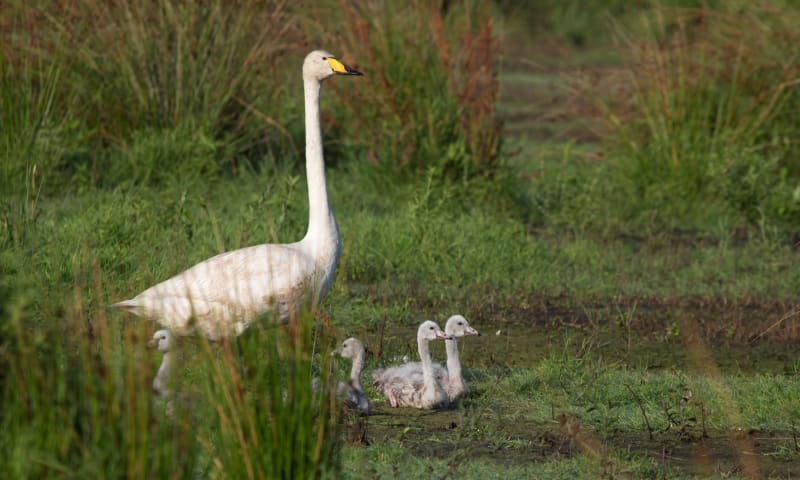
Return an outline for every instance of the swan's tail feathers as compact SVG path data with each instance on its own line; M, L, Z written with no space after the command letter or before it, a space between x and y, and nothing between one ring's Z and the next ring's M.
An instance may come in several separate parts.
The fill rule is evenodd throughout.
M383 383L383 381L382 377L385 370L386 369L380 368L373 370L371 375L373 380L373 384L376 388Z
M126 300L124 301L118 302L111 305L112 308L116 308L123 309L132 313L135 313L139 306L139 303L135 300Z

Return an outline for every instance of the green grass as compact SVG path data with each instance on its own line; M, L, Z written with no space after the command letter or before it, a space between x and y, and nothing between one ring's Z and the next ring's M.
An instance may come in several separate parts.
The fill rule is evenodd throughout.
M605 474L611 476L622 473L645 477L658 474L659 470L653 461L637 459L626 460L622 465L601 467L599 463L586 457L566 458L555 458L525 465L504 465L488 460L479 459L461 463L409 455L403 447L393 442L390 442L379 450L348 447L343 452L344 461L351 467L343 469L343 477L355 479L390 478L427 478L431 476L442 477L450 476L467 479L479 479L496 476L511 479L579 478L593 478Z
M553 408L579 417L582 421L607 435L645 430L646 425L641 411L643 407L652 430L661 432L689 425L689 433L700 434L700 421L703 416L709 430L724 430L734 428L748 428L772 431L791 432L793 419L797 417L797 405L791 400L798 394L795 380L782 375L759 375L749 376L725 375L720 379L701 374L684 374L665 371L652 372L621 369L618 365L602 363L596 359L581 360L549 357L533 368L512 371L499 380L497 390L505 396L497 402L525 413L525 420L546 421L552 418ZM742 424L732 424L721 391L727 391L734 399ZM690 400L684 399L687 391L692 391ZM486 396L492 398L491 390Z
M445 312L460 311L471 317L489 303L516 304L532 291L544 296L568 296L576 303L612 297L721 297L733 302L769 297L791 299L799 278L790 274L793 250L756 241L739 246L719 244L678 246L656 237L628 245L563 231L559 237L553 227L543 227L538 234L529 234L520 220L509 216L501 221L483 204L466 206L460 193L449 199L431 198L432 188L426 183L396 191L389 206L376 189L365 198L354 195L346 171L334 170L329 179L345 245L337 283L325 305L341 337L373 331L382 322L409 326L425 315L440 318ZM129 295L219 251L270 239L293 240L303 234L305 192L296 175L284 170L273 170L189 188L142 189L62 197L56 205L43 200L40 215L22 245L5 250L7 310L17 308L25 323L46 334L53 318L77 322L85 310L92 323L109 303ZM697 416L697 407L683 407L678 397L684 384L710 409L707 428L725 431L732 424L709 395L709 378L658 372L627 372L618 365L555 359L475 381L466 416L479 414L486 403L503 412L518 412L527 421L550 424L554 404L611 437L618 430L643 435L643 422L638 405L624 385L630 385L644 400L653 429L665 428L665 413L658 400L671 396L671 405L683 416ZM726 378L723 382L741 404L744 427L785 432L793 428L789 419L796 417L794 380L778 374L747 378ZM136 335L117 347L127 359L120 367L120 376L144 359L140 341L153 329L144 321L127 321L115 314L106 321L124 335ZM563 461L507 466L508 475L543 474L556 468L588 477L600 467L586 459L568 458ZM137 372L138 402L147 402L152 369ZM181 466L208 465L207 448L186 439L197 452ZM483 460L475 465L467 462L456 471L478 476L490 465ZM6 359L16 358L36 370L42 352L19 358L6 349ZM111 458L92 464L100 471L114 467L124 460ZM408 470L445 468L434 457ZM653 471L651 463L635 456L631 468ZM207 386L209 399L220 397L216 379ZM6 333L6 341L28 341L12 331ZM218 452L228 466L235 452ZM204 196L210 187L215 191L216 202ZM120 396L126 390L121 384L111 391ZM480 316L473 323L492 329ZM255 424L263 427L270 422L258 416ZM250 364L258 367L260 354L255 354ZM189 378L203 378L190 370ZM97 448L109 441L101 437Z
M706 445L716 457L715 470L726 475L735 473L737 460L731 444L740 436L758 442L760 468L777 476L788 475L797 468L792 432L796 432L795 380L781 376L759 375L752 377L727 375L715 380L703 375L628 370L593 357L576 358L567 349L528 368L474 372L470 397L455 411L419 417L387 409L376 412L367 431L368 446L356 444L344 449L344 475L348 478L420 477L433 475L478 478L490 472L515 478L542 478L653 477L684 478L704 471L701 465L693 466L692 452L699 443ZM720 385L734 400L726 405L718 396ZM671 449L668 458L661 457L663 447ZM732 418L740 419L741 424L731 423Z
M736 469L736 455L731 444L741 438L750 439L758 444L760 468L779 477L797 469L794 441L797 387L795 379L780 375L743 376L726 374L719 377L689 373L632 369L605 360L592 354L578 357L573 347L565 346L564 350L548 356L529 368L476 370L466 373L472 378L470 395L457 410L419 417L387 408L377 411L367 430L368 446L354 444L344 450L344 474L348 478L420 477L434 475L479 478L489 472L514 478L542 478L653 477L684 478L704 471L701 465L693 466L692 452L699 443L707 446L716 457L717 473L732 474ZM671 449L668 458L661 457L663 447Z
M391 295L399 298L411 294L462 301L480 292L505 292L505 297L529 290L551 295L707 296L792 298L800 280L790 267L796 254L791 248L755 240L739 245L728 236L691 239L684 244L654 235L628 242L586 236L586 229L548 221L532 235L520 219L496 213L493 206L467 205L463 195L444 200L425 196L443 191L424 184L395 193L392 207L373 203L374 212L361 210L370 199L351 191L354 187L345 172L332 172L329 178L334 207L339 216L345 247L336 292L346 292L369 285L391 284ZM74 281L85 283L89 273L85 266L97 261L112 291L93 301L110 303L219 252L263 241L286 241L303 236L307 214L302 178L282 169L184 188L136 189L60 197L59 201L40 200L41 213L26 242L7 250L9 270L22 272L17 284L43 293L45 306L71 292ZM169 255L157 255L166 245L176 246ZM550 207L550 215L569 215ZM208 190L214 190L214 200L207 197ZM34 278L24 272L39 272ZM498 250L489 257L484 252Z
M302 316L293 337L276 327L257 326L233 349L230 343L212 344L196 339L180 348L175 390L181 392L170 405L156 401L150 387L158 367L143 346L154 330L148 323L108 317L104 304L93 306L90 298L101 291L100 283L89 284L85 305L79 280L75 280L75 300L60 304L67 310L51 322L39 318L35 302L18 294L8 308L3 327L3 413L0 417L2 459L10 478L73 477L207 477L330 478L340 469L337 450L338 415L332 389L316 393L312 388L312 373L325 385L329 377L330 340L324 328L316 327L313 336L311 315ZM102 280L94 263L94 283Z
M750 16L737 14L731 6L677 1L628 9L615 2L578 9L577 2L546 2L516 17L513 2L465 2L448 6L318 2L306 9L257 1L232 10L220 3L74 0L57 16L48 2L12 2L2 33L0 84L0 430L0 460L11 478L64 477L399 478L639 478L743 475L734 444L741 439L756 442L760 469L778 478L797 475L798 362L786 353L796 339L798 175L795 70L797 8L788 3L753 5ZM302 161L302 103L296 74L308 44L321 44L367 73L351 83L326 84L323 105L328 184L344 244L336 281L316 321L307 316L295 336L263 324L250 330L237 345L184 341L179 383L199 404L170 421L152 400L150 385L160 357L143 348L156 326L106 308L217 253L259 243L296 241L305 233L308 211ZM372 351L367 369L416 353L409 334L421 318L442 319L462 312L485 336L463 346L471 392L459 407L430 414L390 410L368 385L377 413L365 420L342 415L329 396L313 393L311 376L346 375L326 354L336 339L357 334ZM500 79L497 34L530 20L532 36L512 47ZM711 451L713 467L694 458L699 442ZM498 118L513 122L501 137ZM576 66L590 65L594 84ZM596 33L602 49L585 40Z

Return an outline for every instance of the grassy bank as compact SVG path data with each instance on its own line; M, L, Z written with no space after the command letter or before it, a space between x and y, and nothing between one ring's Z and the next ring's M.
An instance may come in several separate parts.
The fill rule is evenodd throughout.
M531 9L512 2L316 2L312 5L249 1L232 10L223 2L7 2L0 28L0 318L0 381L2 396L0 459L13 477L74 476L291 478L328 477L587 478L798 475L796 359L790 353L798 338L797 220L800 210L798 149L797 8L790 2L756 2L745 7L689 2L613 2L582 9L577 2L541 2ZM161 356L144 348L156 325L109 311L106 307L217 253L263 242L291 242L303 237L308 219L299 64L310 45L323 45L367 74L362 80L326 86L322 105L329 191L344 243L336 281L317 318L306 317L299 332L254 327L237 345L184 341L180 383L198 402L175 418L154 405L150 386ZM329 345L352 334L367 340L369 369L415 355L411 332L422 317L438 320L458 311L485 335L462 346L472 393L455 409L430 414L389 410L369 386L376 416L353 419L311 388L311 376L344 375L345 365L329 365ZM755 464L740 452L755 451Z

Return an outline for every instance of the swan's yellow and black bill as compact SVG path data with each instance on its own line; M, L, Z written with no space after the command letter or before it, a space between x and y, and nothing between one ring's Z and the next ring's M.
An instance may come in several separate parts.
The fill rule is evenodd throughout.
M327 57L327 61L335 73L345 75L364 75L360 72L344 64L337 59L332 57Z

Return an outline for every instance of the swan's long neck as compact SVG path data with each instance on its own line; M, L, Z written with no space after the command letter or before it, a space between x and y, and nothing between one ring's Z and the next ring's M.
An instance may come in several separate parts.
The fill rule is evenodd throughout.
M170 395L172 387L171 382L172 358L173 356L171 352L165 352L162 361L156 376L153 381L153 390L160 395L165 396Z
M315 79L304 79L305 117L306 147L306 167L309 202L309 224L305 239L310 242L312 246L317 247L324 245L338 244L338 228L328 200L324 164L322 135L320 117L320 101L321 83Z
M360 376L363 369L364 359L364 352L360 350L356 355L352 362L350 377L351 385L355 388L361 391L362 389L360 382Z
M435 383L431 356L429 348L429 341L424 338L418 337L418 350L422 364L423 378L424 385L429 385Z
M450 340L445 340L447 359L447 366L449 381L451 385L456 384L463 384L463 380L462 375L457 340L452 339Z

